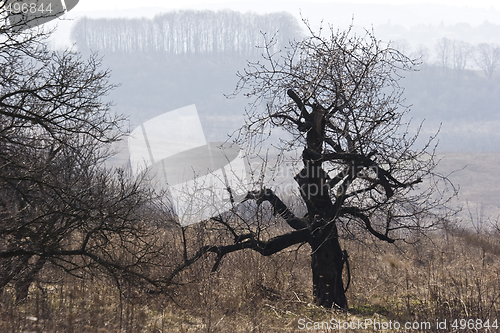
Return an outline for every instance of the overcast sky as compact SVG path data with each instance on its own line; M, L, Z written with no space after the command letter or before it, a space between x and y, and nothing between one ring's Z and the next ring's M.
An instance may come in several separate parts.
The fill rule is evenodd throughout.
M500 1L496 0L345 0L209 0L205 1L195 0L168 0L145 0L141 1L131 0L81 0L72 13L72 18L77 18L85 15L93 17L151 17L164 11L180 9L210 9L214 10L229 9L245 12L250 11L261 13L281 11L286 11L298 17L301 15L313 21L320 21L324 19L327 23L342 25L351 23L352 16L360 25L387 23L406 25L425 24L445 24L468 23L472 25L477 25L487 21L491 23L500 24Z
M345 28L352 23L353 17L355 25L366 27L372 26L376 27L383 24L400 25L406 28L422 24L426 25L430 24L436 26L440 24L449 25L460 23L467 23L473 26L477 26L487 21L496 24L500 24L500 1L496 0L354 0L218 0L201 1L197 0L145 0L141 1L133 0L80 0L77 6L70 12L64 16L64 20L56 20L59 28L53 38L53 46L57 48L64 48L71 45L70 34L73 23L79 18L85 16L93 18L134 17L147 17L151 18L158 14L171 10L185 9L214 10L229 9L244 12L250 11L262 14L270 12L287 11L299 19L303 17L309 19L313 27L319 26L320 22L331 24L339 28Z
M195 0L169 1L161 0L147 0L143 1L129 0L106 0L105 2L101 0L80 0L77 9L84 11L118 9L127 9L143 7L187 8L191 8L199 6L204 6L208 3L232 3L245 2L245 0L234 0L230 1L226 0L199 1ZM396 5L405 4L426 4L430 3L437 4L475 7L489 9L491 8L500 9L500 2L497 0L437 0L431 1L427 0L356 0L342 1L314 0L314 2L329 3L341 2L358 3L383 4L392 4ZM289 0L275 0L283 3L290 2Z

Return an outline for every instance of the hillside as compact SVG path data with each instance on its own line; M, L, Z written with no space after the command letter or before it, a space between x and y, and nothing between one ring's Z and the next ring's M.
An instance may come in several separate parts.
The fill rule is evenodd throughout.
M415 131L422 122L420 145L439 130L437 151L443 158L438 171L446 175L456 170L460 170L450 175L450 179L461 188L459 204L464 207L463 215L469 220L469 210L475 218L495 218L500 215L499 201L500 195L500 185L496 176L500 171L500 144L500 112L500 76L496 75L490 81L479 71L464 71L459 75L451 69L428 65L422 65L417 72L405 72L401 83L405 88L405 105L412 105L407 119L412 121L411 131ZM103 57L103 66L111 68L113 82L122 84L107 97L115 104L115 110L128 116L131 129L160 114L194 103L198 110L207 141L223 141L244 123L244 112L247 101L241 95L236 98L226 98L225 94L232 94L237 81L236 72L243 70L248 59L257 59L259 53L237 54L233 51L221 51L198 54L146 53L140 50L126 51L97 50ZM121 147L121 152L115 160L119 165L127 160L127 147ZM105 22L109 29L114 24L124 25L121 20ZM109 40L117 40L121 35L109 36ZM87 29L91 29L92 20L87 20ZM288 31L298 31L292 27ZM282 41L282 48L287 45Z
M167 22L177 22L180 17L165 14L154 19L86 19L78 21L73 32L77 47L86 55L91 49L103 56L103 65L112 69L112 80L122 85L108 96L116 106L116 111L129 116L131 128L162 113L191 104L196 104L208 140L223 140L242 124L246 101L242 96L230 100L223 95L232 93L237 81L236 72L244 70L247 60L260 59L262 50L254 45L265 43L261 31L269 41L275 31L280 31L274 51L284 51L289 39L301 38L300 24L288 14L265 15L243 14L228 11L220 12L184 12L176 13L188 22L182 25ZM497 130L500 126L500 76L497 72L492 79L487 79L481 71L459 70L425 63L415 72L401 73L406 77L399 82L405 87L405 105L411 105L411 110L407 119L413 119L413 131L423 121L422 142L439 130L439 152L478 152L499 151L500 134ZM206 36L194 38L200 33L196 24L188 23L201 17L200 25L218 27L226 20L232 23L222 31L208 29ZM171 32L163 35L151 29L153 20L166 25L162 30ZM137 27L131 30L119 28L127 26ZM262 25L268 30L260 31ZM253 29L257 34L247 32Z
M487 227L491 222L500 220L500 179L498 176L500 173L500 153L489 153L453 153L439 154L438 156L441 160L436 171L444 175L448 175L453 184L460 188L457 204L462 206L463 211L458 216L469 226L473 223Z

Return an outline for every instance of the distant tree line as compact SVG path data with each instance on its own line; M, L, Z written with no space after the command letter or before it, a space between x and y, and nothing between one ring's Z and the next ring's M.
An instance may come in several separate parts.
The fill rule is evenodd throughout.
M481 70L484 74L486 78L491 79L500 67L500 45L493 43L479 43L475 45L465 41L443 37L436 42L432 62L429 50L425 46L421 45L413 52L413 55L420 58L424 64L433 64L439 66L446 73L450 72L460 76L467 70ZM392 43L395 48L403 52L409 47L409 43L403 39Z
M276 49L286 44L291 39L300 36L300 28L296 19L290 14L283 12L260 15L253 13L242 13L231 11L196 11L191 10L164 13L151 19L95 19L83 18L77 22L72 32L72 37L81 52L85 52L98 50L106 53L110 52L179 55L191 55L227 54L245 56L261 53L256 45L264 45L263 33L269 41L273 37L277 38Z

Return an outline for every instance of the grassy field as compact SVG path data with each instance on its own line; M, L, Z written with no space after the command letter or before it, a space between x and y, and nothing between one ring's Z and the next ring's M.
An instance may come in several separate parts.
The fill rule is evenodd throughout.
M226 256L216 274L209 273L215 257L209 257L190 268L183 277L185 284L172 286L166 294L155 294L132 285L118 287L112 280L99 276L86 280L77 279L53 270L45 270L38 283L33 284L27 302L16 304L13 289L6 289L0 296L0 332L130 333L199 332L364 332L377 331L494 332L500 318L500 204L498 200L500 196L500 154L479 154L443 154L438 171L449 176L461 189L457 204L464 206L456 227L394 244L379 243L372 238L360 238L356 240L342 240L341 244L349 253L351 281L347 294L349 305L349 311L319 308L313 304L309 250L307 246L289 249L271 257L263 257L251 251L243 251ZM400 329L387 328L388 323L400 325ZM438 329L438 322L442 326L446 319L446 329ZM413 329L405 329L404 324L413 325ZM331 324L348 325L340 328ZM172 252L178 245L172 243Z
M463 220L468 221L473 220L487 224L488 220L496 220L500 215L500 153L448 153L437 155L441 160L436 171L448 176L455 186L460 186L458 202L463 208L461 216Z
M469 153L439 153L436 158L440 160L436 172L449 177L453 184L460 189L458 199L453 203L458 207L462 207L462 211L460 217L470 227L469 222L483 223L485 225L490 221L497 219L500 215L500 153ZM111 159L109 164L115 166L121 166L126 165L128 157L126 141L123 141L116 147L117 155Z
M306 324L310 327L315 323L366 323L368 319L379 324L432 323L432 329L414 330L410 331L436 331L436 323L446 321L450 332L453 320L465 319L493 323L500 315L500 234L498 230L489 234L463 231L458 229L431 235L395 245L372 243L370 238L342 243L350 254L351 282L348 292L349 310L345 312L333 309L324 309L313 305L311 297L311 275L308 248L295 249L267 258L249 251L232 254L226 258L217 273L209 274L212 261L208 260L192 267L186 275L187 284L173 286L167 295L157 295L128 286L122 286L121 294L112 282L105 279L81 280L60 276L57 283L38 283L33 287L26 304L15 304L11 289L0 295L0 332L179 332L303 332ZM339 331L378 331L371 326ZM312 332L338 332L339 329L323 327ZM56 273L46 272L53 281ZM456 332L475 331L467 328Z

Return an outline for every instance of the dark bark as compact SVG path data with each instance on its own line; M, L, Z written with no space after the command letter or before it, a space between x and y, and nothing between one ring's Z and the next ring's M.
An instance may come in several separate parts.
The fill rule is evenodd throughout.
M327 119L340 109L327 111L322 105L303 100L290 88L287 93L293 100L300 112L296 112L296 118L278 113L270 116L290 121L297 126L301 133L306 133L306 142L302 155L303 168L294 178L298 185L303 200L308 210L304 217L297 217L271 189L248 192L245 200L255 200L259 205L265 201L272 205L274 216L281 216L294 231L274 237L266 241L260 239L258 233L251 231L242 235L220 216L211 218L225 226L234 238L234 244L222 246L208 246L201 248L190 260L185 256L184 263L171 273L170 282L179 272L210 252L218 255L212 270L217 270L222 259L227 254L244 249L251 249L265 256L269 256L293 245L308 243L311 249L311 262L313 289L313 294L316 304L328 308L348 309L348 302L345 294L350 282L349 264L347 260L347 252L340 247L337 222L344 217L362 222L364 229L379 239L391 243L395 241L389 234L392 230L389 223L379 231L380 227L372 224L370 211L378 206L373 206L369 210L347 205L348 200L356 195L374 191L383 192L387 201L395 194L395 190L410 187L422 181L421 177L401 183L391 174L391 170L384 170L376 161L377 150L371 150L367 153L355 149L354 142L347 129L334 128L346 142L345 150L326 136ZM325 164L334 161L342 167L332 179L325 170ZM360 179L364 180L361 187L351 188L352 183ZM343 278L344 263L346 266L348 279L345 288ZM325 149L326 144L330 146L335 152ZM335 187L337 193L331 193Z
M337 237L336 231L329 237L314 237L310 244L312 249L311 260L311 265L313 277L313 295L318 305L328 308L337 306L345 310L348 306L343 283L342 276L343 267L345 259Z
M323 162L322 158L325 133L325 109L319 105L312 105L311 114L301 111L307 123L310 123L310 128L307 133L307 146L303 154L304 167L295 179L299 185L302 197L306 204L308 213L311 236L309 243L311 247L311 265L313 277L313 294L317 304L329 308L336 306L347 309L347 301L342 279L343 262L343 252L339 243L336 222L338 215L338 208L332 204L330 194L329 179L322 167ZM304 106L296 95L294 100L299 108L303 110ZM289 90L289 96L293 96Z
M248 120L243 128L243 142L253 144L257 135L261 140L265 128L281 128L292 136L282 142L280 154L302 148L302 169L295 177L308 213L295 220L279 200L266 199L275 209L275 215L279 214L296 230L306 223L311 249L311 263L316 303L326 307L347 307L342 277L344 263L349 277L347 254L340 248L338 231L353 236L360 228L382 241L393 243L400 230L414 231L438 225L444 219L434 222L436 208L445 207L457 192L447 179L435 173L434 151L430 151L434 137L430 138L423 149L413 150L419 131L413 136L401 126L407 123L403 119L408 109L400 111L402 90L398 82L400 70L411 70L415 62L390 47L386 47L372 34L355 37L350 29L344 32L333 33L328 39L316 33L306 24L311 36L301 41L290 43L290 48L280 54L272 52L273 43L267 43L264 61L250 62L244 72L240 73L235 95L246 89L246 95L254 98L255 106L265 102L265 112L256 106L247 113ZM426 177L431 180L416 193L409 192ZM456 211L450 210L445 215L452 216ZM444 190L437 187L445 182Z
M30 286L31 286L38 276L39 273L42 269L46 261L46 257L40 257L32 267L27 267L25 273L17 280L15 284L16 296L16 303L20 303L25 302L28 296Z
M293 244L308 242L311 248L311 265L313 276L313 295L317 304L329 308L336 306L342 308L347 308L347 301L343 284L342 275L345 258L338 239L337 227L334 221L329 223L323 217L329 218L333 207L328 195L328 191L325 186L326 174L315 162L305 164L315 168L308 172L305 168L295 178L301 187L304 198L308 198L309 208L315 215L308 213L308 219L298 219L275 194L269 189L257 192L248 193L247 199L254 199L258 202L267 201L274 207L274 215L281 215L295 231L281 236L276 237L267 242L256 242L251 239L247 240L240 236L238 240L244 242L228 246L210 249L208 251L218 253L218 259L213 269L217 269L220 259L226 254L242 247L250 248L264 255L269 255L277 252ZM316 184L320 184L326 190L322 193L312 189L309 178L314 178ZM312 170L316 170L315 175Z

